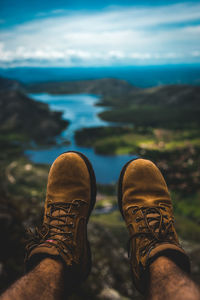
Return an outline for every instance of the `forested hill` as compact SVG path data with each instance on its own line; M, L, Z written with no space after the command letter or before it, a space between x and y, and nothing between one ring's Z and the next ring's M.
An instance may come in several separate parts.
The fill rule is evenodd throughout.
M109 106L109 110L103 112L99 115L104 120L112 122L127 123L134 124L135 126L139 126L163 128L197 128L200 124L200 86L184 85L169 85L154 87L146 89L140 89L123 80L113 79L104 79L66 82L52 82L30 85L27 86L28 91L40 93L40 92L68 94L75 94L82 93L97 94L102 96L98 105Z
M69 123L62 119L62 112L51 112L47 104L39 102L34 101L23 92L23 87L18 81L2 78L0 78L0 135L3 134L4 136L12 133L13 137L20 134L20 140L34 141L38 143L44 144L53 140Z
M126 81L112 78L103 78L105 79L87 80L76 81L54 82L46 82L34 84L30 84L26 86L27 90L34 93L47 92L53 94L76 94L80 93L97 94L105 96L122 96L127 95L139 89L133 86Z
M184 85L169 85L161 86L145 89L138 88L125 81L112 78L104 78L106 79L89 80L77 81L55 82L47 82L34 84L30 84L26 86L27 91L37 93L46 92L52 94L72 94L85 93L102 95L101 104L103 105L116 106L120 106L125 104L132 105L130 104L153 105L181 105L188 106L192 105L199 106L200 102L200 86Z
M139 105L154 105L175 106L179 105L188 106L193 106L198 107L200 104L200 86L184 85L167 85L165 86L161 86L145 89L136 90L132 91L123 98L119 97L116 99L109 98L103 99L101 103L105 105L119 106L123 106L125 104L132 105L130 104Z
M16 93L19 88L22 92L33 93L68 94L77 94L82 93L93 94L97 94L101 96L100 101L98 105L108 106L112 108L101 113L101 118L109 122L131 123L137 126L146 126L166 128L166 127L177 128L185 128L190 127L195 128L200 125L200 86L184 85L171 85L161 86L145 89L140 89L123 80L108 78L92 80L57 82L51 82L23 85L14 80L8 80L0 78L0 86L9 90L16 94L8 95L9 99L18 99L19 106L19 99L26 97ZM55 125L50 132L57 132ZM6 103L4 95L1 99ZM34 105L32 101L29 105Z
M3 92L1 91L14 90L22 90L23 88L23 86L19 81L11 79L0 77L0 91Z

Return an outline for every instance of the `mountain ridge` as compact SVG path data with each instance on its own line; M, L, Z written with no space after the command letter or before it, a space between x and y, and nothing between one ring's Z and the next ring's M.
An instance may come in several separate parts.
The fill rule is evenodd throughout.
M69 94L88 93L101 95L102 97L98 105L107 106L120 106L126 104L138 104L145 105L143 104L154 105L158 104L165 105L176 105L183 104L187 106L188 98L190 98L190 102L189 105L199 105L200 101L200 86L188 85L184 84L176 85L166 85L150 88L139 88L134 86L126 81L112 78L103 78L105 79L100 79L77 81L50 82L46 82L26 85L27 91L33 93L41 93L43 92L55 94Z

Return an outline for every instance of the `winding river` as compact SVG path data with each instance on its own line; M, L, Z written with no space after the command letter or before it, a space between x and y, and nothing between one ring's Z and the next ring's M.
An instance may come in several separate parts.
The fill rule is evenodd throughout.
M98 118L98 114L104 110L104 107L95 106L99 99L97 96L85 94L69 95L52 95L43 93L41 94L30 94L29 96L35 100L49 104L50 109L63 112L63 118L69 120L70 124L68 128L62 132L61 136L70 141L70 145L65 145L59 144L60 138L58 140L58 145L44 149L31 150L27 150L26 153L31 160L36 163L51 163L55 160L57 156L66 151L72 150L81 152L89 158L94 168L96 176L97 182L103 184L109 184L117 181L122 167L129 160L135 156L129 155L108 156L104 155L96 154L92 148L83 147L77 146L74 138L74 134L76 130L87 127L107 126L111 124Z

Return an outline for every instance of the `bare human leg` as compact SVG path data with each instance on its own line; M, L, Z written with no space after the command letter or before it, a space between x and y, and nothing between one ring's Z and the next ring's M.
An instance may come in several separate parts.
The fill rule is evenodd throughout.
M149 286L147 299L150 300L181 300L200 300L200 291L198 286L190 279L188 275L179 268L173 261L166 257L162 256L154 261L150 266Z
M32 299L30 300L45 299L51 300L58 299L56 300L62 299L64 289L63 272L63 265L61 261L49 258L46 258L41 261L34 269L25 275L17 281L7 290L5 292L0 298L2 300L8 300L12 299L19 300Z

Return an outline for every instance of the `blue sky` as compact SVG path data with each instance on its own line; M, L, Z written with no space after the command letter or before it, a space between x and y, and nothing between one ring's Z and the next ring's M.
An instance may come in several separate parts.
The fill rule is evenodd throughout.
M99 1L37 0L33 1L17 0L0 0L0 67L33 66L60 66L64 67L91 66L117 66L175 64L200 63L200 1L176 1L172 0L166 1L161 0L151 1L140 0L135 1L123 0L113 1L103 0Z

